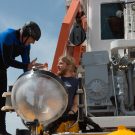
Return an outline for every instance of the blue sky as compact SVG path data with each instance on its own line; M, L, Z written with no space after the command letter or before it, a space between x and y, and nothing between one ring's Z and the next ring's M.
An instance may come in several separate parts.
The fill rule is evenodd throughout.
M15 0L1 0L0 7L0 31L2 31L9 27L17 29L21 27L24 23L31 20L37 22L41 28L42 35L40 40L33 45L32 44L31 55L31 60L37 57L37 62L41 62L42 63L46 62L49 64L49 68L51 68L52 63L54 55L60 30L61 25L64 18L65 12L65 0ZM7 113L7 128L10 133L15 134L15 129L23 126L23 125L20 121L18 116L16 119L16 114L14 113ZM8 71L8 85L12 85L16 80L19 75L23 73L21 69L17 69L9 68ZM17 59L20 60L20 58Z

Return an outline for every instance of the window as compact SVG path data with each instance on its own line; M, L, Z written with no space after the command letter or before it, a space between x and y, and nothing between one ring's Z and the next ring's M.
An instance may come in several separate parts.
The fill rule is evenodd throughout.
M124 37L124 21L123 12L124 4L122 3L108 3L106 4L101 4L101 38L102 40L111 39L123 39Z

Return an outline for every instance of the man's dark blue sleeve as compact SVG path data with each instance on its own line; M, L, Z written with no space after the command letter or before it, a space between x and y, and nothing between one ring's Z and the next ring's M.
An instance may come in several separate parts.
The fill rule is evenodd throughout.
M13 59L12 55L13 47L12 45L8 45L4 44L3 46L2 55L3 60L6 67L10 67L9 66L16 68L23 69L27 69L28 64L26 63L20 62L14 59Z
M21 53L22 61L23 63L28 64L30 63L30 45L26 47L23 53L22 55ZM26 68L23 69L25 73L27 71L29 70Z

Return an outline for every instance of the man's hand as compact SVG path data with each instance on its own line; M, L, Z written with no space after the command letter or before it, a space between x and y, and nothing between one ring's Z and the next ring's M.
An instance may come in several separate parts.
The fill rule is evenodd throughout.
M43 69L44 68L44 64L39 63L35 63L34 67L38 69Z
M35 68L43 70L48 71L48 64L47 63L43 64L39 63L35 63Z
M31 61L28 65L28 70L30 70L35 66L37 58L35 58L35 59Z
M37 66L35 66L39 69L43 69L42 70L48 71L48 63L44 63L44 64L37 63Z
M33 60L32 60L30 64L28 66L28 70L31 70L32 68L43 69L45 68L45 64L37 63L36 62L37 58Z

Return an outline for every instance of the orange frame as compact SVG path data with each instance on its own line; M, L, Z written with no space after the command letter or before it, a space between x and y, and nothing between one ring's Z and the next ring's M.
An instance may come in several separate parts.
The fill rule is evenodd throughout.
M80 5L80 0L72 0L66 15L64 18L61 28L60 35L59 33L59 38L58 40L56 49L54 57L51 71L54 73L58 72L57 71L57 66L59 57L64 54L66 46L69 36L71 27L72 27L72 25L74 22L75 17L79 9Z

